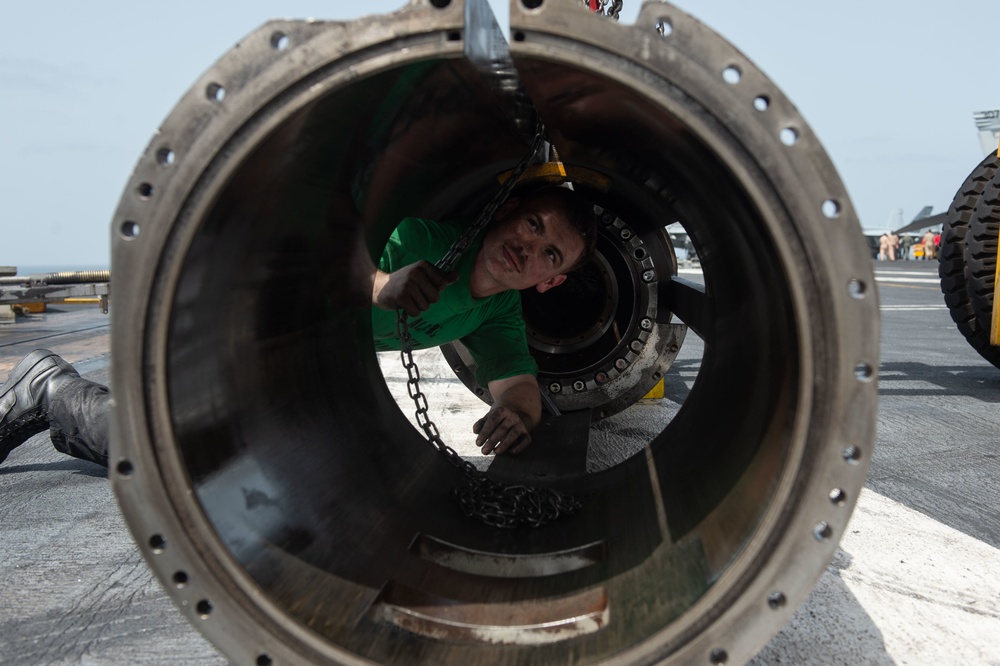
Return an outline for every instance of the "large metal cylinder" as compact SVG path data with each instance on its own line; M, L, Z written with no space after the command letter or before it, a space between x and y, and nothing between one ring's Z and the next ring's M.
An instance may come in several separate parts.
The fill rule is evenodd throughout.
M848 195L818 140L777 86L724 39L669 3L646 3L634 27L593 15L576 0L512 0L509 56L485 4L478 0L415 0L394 14L352 21L270 21L209 69L171 113L139 160L113 221L112 482L125 517L151 567L184 614L236 664L453 664L740 663L760 649L800 605L832 556L862 487L875 436L878 311L870 260ZM459 474L431 448L400 413L380 374L370 338L369 282L360 253L376 254L399 218L475 213L525 151L525 120L537 110L566 166L596 176L577 187L639 233L652 234L679 220L698 247L705 288L680 280L661 261L640 301L655 300L656 325L684 324L705 343L697 379L683 405L634 456L610 469L560 481L561 488L584 498L582 511L540 529L498 530L464 518L448 495ZM535 111L511 88L519 81Z

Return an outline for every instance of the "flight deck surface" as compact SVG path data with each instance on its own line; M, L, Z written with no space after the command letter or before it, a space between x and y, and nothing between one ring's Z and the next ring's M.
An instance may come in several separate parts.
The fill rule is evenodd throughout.
M1000 372L971 349L950 319L939 288L936 262L903 261L875 264L882 321L877 444L865 488L834 558L804 605L752 663L843 664L868 663L1000 664L995 637L1000 631L1000 445ZM0 664L223 664L227 662L179 613L146 566L120 514L103 468L56 453L43 433L11 453L0 472ZM0 376L5 376L22 355L38 347L50 348L74 363L86 378L107 382L110 353L109 318L93 306L59 306L0 327ZM457 437L480 416L481 404L455 379L435 383L430 405L448 422L445 439ZM695 381L698 339L690 336L669 375L665 410ZM466 443L448 441L481 468L490 463ZM387 384L400 383L393 356L381 360ZM421 359L423 374L431 376L444 367L428 355ZM587 465L614 464L591 451Z

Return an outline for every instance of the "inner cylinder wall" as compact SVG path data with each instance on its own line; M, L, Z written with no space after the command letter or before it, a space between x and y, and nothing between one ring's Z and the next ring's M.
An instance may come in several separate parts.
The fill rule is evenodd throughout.
M292 115L257 145L233 177L219 187L215 202L186 251L172 309L167 359L173 429L196 495L229 551L288 614L348 652L386 663L464 663L489 657L495 663L568 663L565 643L522 646L478 641L398 640L400 630L371 609L401 587L472 606L514 599L526 606L599 589L611 599L612 620L598 632L575 636L572 663L595 663L645 639L683 613L706 592L753 531L772 494L795 414L796 340L781 262L728 167L668 112L593 74L538 64L546 77L586 78L589 125L584 129L556 96L535 101L564 157L611 176L611 196L629 200L649 229L681 219L699 240L715 317L697 384L679 414L650 445L652 466L642 454L585 482L585 510L550 529L499 531L468 521L447 494L461 477L416 433L397 409L382 380L372 349L367 311L360 302L370 287L358 269L357 251L376 254L396 221L404 216L469 215L466 202L480 200L525 150L521 138L476 73L461 60L418 62L339 89ZM584 568L548 575L505 578L457 571L423 556L413 546L423 536L491 554L538 555L599 544L601 555ZM719 507L736 488L745 500L739 511L718 515ZM365 211L355 222L334 213L349 199ZM718 522L730 520L723 538Z

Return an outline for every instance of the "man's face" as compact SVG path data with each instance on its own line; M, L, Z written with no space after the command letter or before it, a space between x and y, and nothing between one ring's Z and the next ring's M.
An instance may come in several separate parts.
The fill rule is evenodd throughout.
M511 199L499 209L484 238L482 249L482 257L485 270L492 279L506 288L518 290L534 287L541 293L562 283L566 278L565 273L573 267L584 252L584 241L580 234L567 222L561 212L553 209L542 200L526 204L517 199Z

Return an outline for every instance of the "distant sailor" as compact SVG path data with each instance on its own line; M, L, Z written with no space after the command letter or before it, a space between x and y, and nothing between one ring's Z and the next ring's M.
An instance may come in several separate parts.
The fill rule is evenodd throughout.
M927 260L936 258L935 236L932 231L928 230L922 238L923 254L923 258Z

